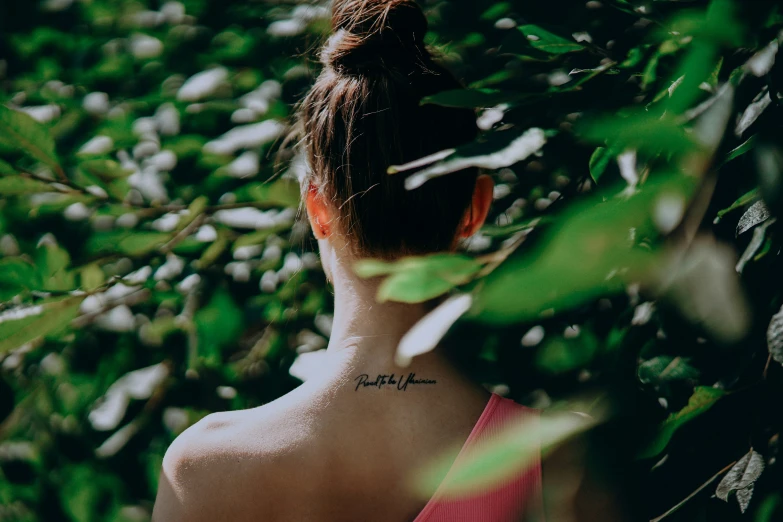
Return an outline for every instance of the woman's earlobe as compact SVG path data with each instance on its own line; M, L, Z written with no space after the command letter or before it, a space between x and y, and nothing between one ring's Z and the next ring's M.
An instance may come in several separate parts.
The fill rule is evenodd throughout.
M330 215L328 206L324 198L312 183L308 188L305 202L308 216L314 236L318 239L326 239L330 234L330 229L329 225L330 219Z

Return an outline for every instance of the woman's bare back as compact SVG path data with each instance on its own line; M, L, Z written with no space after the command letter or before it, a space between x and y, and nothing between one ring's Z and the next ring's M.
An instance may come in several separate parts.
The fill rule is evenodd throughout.
M446 361L434 354L406 369L383 368L379 374L339 355L315 382L310 381L280 399L256 409L210 415L183 433L167 452L153 520L157 522L196 521L295 521L324 522L376 521L401 522L413 520L428 501L427 495L417 494L411 488L412 475L434 457L445 454L454 458L483 410L490 394L462 378Z

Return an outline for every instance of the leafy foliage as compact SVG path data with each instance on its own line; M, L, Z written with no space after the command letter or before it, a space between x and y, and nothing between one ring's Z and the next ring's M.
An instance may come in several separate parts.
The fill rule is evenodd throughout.
M432 348L441 337L476 379L536 407L556 404L576 393L600 390L594 408L609 415L592 442L596 465L611 468L607 486L637 495L626 506L630 519L734 520L749 511L756 520L776 520L781 514L779 451L781 383L781 247L778 216L783 208L783 150L780 143L783 60L779 59L783 13L775 2L630 0L480 3L423 1L432 24L431 42L468 88L434 94L421 102L478 109L479 140L389 171L406 178L408 189L472 164L490 170L497 180L492 221L465 245L466 254L441 254L391 263L365 259L356 269L365 277L383 277L380 299L417 302L450 295L401 346L400 361ZM132 521L148 519L164 451L176 435L211 411L258 406L297 386L288 369L297 358L324 347L331 327L328 291L304 225L296 221L302 160L280 146L292 108L312 80L317 68L305 57L328 29L328 8L303 3L107 0L87 2L9 0L0 5L0 352L0 520ZM536 437L516 431L459 478L467 486L525 464L513 448ZM587 428L557 416L542 428L552 444ZM735 493L740 508L711 497L715 470L726 466L717 497Z

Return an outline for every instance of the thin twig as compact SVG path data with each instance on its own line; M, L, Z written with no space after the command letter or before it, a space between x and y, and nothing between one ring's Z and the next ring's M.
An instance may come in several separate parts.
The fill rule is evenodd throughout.
M194 232L203 222L205 218L203 214L199 214L186 226L180 231L170 240L165 244L159 248L160 252L165 254L168 253L182 241Z
M660 516L650 520L650 522L659 522L665 518L678 510L686 503L714 481L721 475L733 467L737 461L733 461L714 475L690 494L687 497Z

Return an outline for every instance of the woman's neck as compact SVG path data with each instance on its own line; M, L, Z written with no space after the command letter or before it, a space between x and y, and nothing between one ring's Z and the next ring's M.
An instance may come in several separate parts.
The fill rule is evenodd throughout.
M350 349L367 362L378 364L391 363L399 341L408 330L427 313L427 307L422 304L410 304L394 302L378 302L376 298L379 282L359 279L350 268L341 263L333 269L332 277L335 291L335 310L331 335L328 350L331 354Z

